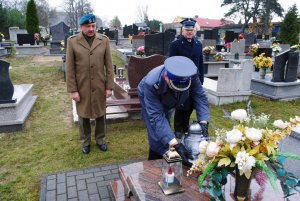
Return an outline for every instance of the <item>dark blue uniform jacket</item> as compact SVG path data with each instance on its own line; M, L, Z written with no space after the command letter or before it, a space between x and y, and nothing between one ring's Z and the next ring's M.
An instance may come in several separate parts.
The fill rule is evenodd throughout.
M204 120L208 122L210 117L208 100L197 75L192 81L191 87L187 90L182 92L176 92L170 89L165 81L163 76L165 69L163 65L152 69L143 79L138 86L138 95L141 103L142 109L142 115L147 127L149 144L151 149L156 152L162 155L167 151L169 147L168 143L175 137L169 122L174 108L184 103L188 98L190 94L192 97L198 120Z
M199 72L199 77L202 84L203 84L204 78L203 66L203 62L202 45L200 41L199 41L195 38L193 38L191 42L189 42L182 36L177 40L173 41L170 45L169 50L169 57L174 56L184 56L190 58L194 63L197 67Z

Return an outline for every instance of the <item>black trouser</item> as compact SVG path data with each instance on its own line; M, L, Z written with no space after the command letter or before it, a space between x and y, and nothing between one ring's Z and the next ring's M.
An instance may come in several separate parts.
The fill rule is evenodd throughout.
M162 159L162 156L156 152L155 153L152 149L151 151L151 148L149 148L149 153L148 160L153 160Z
M188 99L184 104L177 108L176 107L174 118L174 128L175 132L185 133L188 132L189 126L190 115L192 114L193 110L193 103L192 98L188 98Z

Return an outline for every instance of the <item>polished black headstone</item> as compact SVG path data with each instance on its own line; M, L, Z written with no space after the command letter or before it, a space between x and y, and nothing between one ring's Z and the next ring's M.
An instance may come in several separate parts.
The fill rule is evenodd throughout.
M18 43L20 46L24 44L28 44L33 45L35 44L34 35L35 34L17 34L17 39Z
M164 47L164 55L166 56L168 53L170 43L175 39L176 32L171 32L168 31L164 32L164 39L163 41L164 45L163 49Z
M287 82L293 82L297 80L297 72L299 57L299 52L289 52L287 65L286 70L285 77L284 81Z
M235 35L234 31L226 31L225 34L225 43L231 42L235 39L236 33Z
M272 48L258 48L257 53L256 51L256 55L261 55L259 54L265 53L265 55L263 56L268 57L272 57Z
M213 34L212 30L204 30L204 39L213 39Z
M10 63L3 60L0 60L0 104L9 103L15 103L16 101L16 99L12 99L14 92L14 88L9 76L9 69Z
M273 71L272 82L284 82L285 67L288 59L288 55L290 50L287 50L287 51L280 53L279 54L275 56L275 59L273 67Z
M148 56L155 54L165 55L164 54L164 33L159 33L155 34L145 35L145 55Z
M70 27L65 24L64 22L61 22L57 24L51 27L50 26L50 30L52 37L52 41L59 41L64 40L66 34L67 35L69 33Z

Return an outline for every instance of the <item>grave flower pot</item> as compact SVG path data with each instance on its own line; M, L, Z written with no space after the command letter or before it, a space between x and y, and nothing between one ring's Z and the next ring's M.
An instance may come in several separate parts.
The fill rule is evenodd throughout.
M249 179L244 175L246 174L240 175L238 168L236 168L235 182L234 197L237 200L241 200L245 201L250 200L250 186L253 173L251 175Z
M209 61L209 57L210 53L206 53L204 54L205 56L205 61Z
M266 72L266 68L259 68L259 71L260 79L265 79Z

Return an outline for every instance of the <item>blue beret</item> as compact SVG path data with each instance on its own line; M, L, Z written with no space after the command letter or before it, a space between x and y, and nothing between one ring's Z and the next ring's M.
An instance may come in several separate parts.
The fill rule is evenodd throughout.
M94 23L96 22L96 18L95 15L91 14L86 14L82 16L79 23L80 25Z
M181 23L183 28L186 29L194 29L196 22L195 20L191 18L186 18L188 19L184 19L184 20L179 23Z
M183 56L173 56L165 60L164 64L168 77L171 81L174 86L175 84L176 90L184 89L183 90L189 89L188 88L191 82L191 80L196 74L197 76L197 68L196 66L191 59L188 58Z

